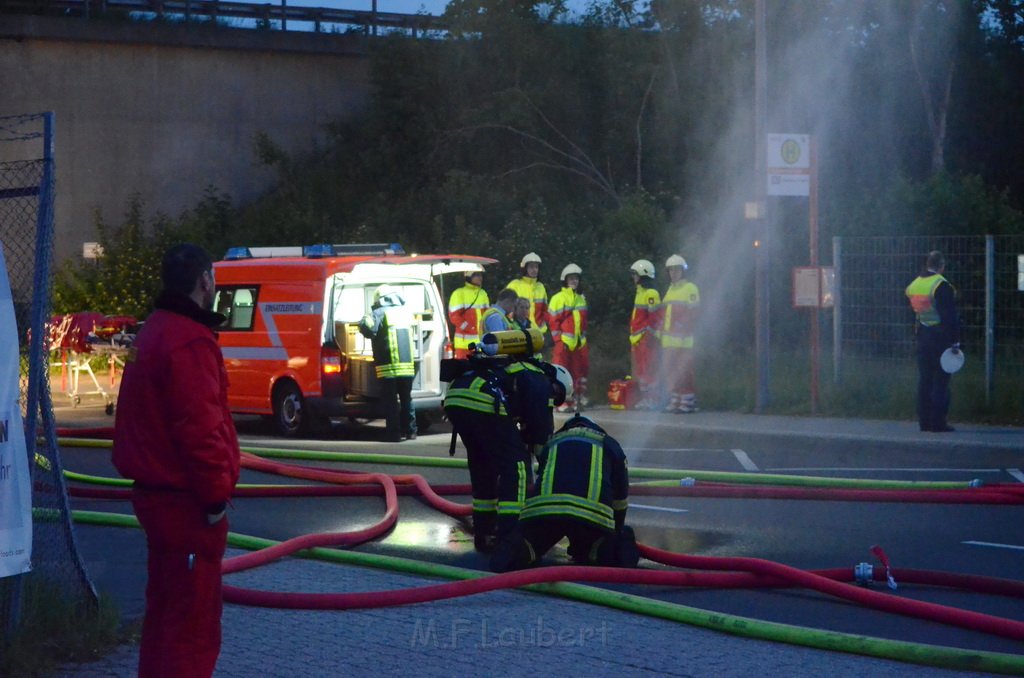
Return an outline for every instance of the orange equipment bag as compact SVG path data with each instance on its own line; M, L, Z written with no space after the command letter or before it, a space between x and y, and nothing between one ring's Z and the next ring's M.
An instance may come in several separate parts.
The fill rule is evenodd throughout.
M638 401L639 392L638 383L627 376L625 379L615 380L610 383L607 394L607 398L611 409L625 410L626 409L634 409Z

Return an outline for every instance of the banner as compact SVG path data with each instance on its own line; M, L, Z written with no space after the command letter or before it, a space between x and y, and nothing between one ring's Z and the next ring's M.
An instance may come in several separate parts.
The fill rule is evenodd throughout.
M30 571L32 540L31 485L24 433L23 420L19 403L19 360L18 337L12 297L2 245L0 245L0 578Z

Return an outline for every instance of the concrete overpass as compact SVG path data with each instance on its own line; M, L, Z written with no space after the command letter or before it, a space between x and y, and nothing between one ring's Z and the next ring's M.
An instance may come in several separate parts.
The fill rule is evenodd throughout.
M245 30L192 24L85 21L75 18L0 15L0 116L55 111L57 190L56 212L57 260L81 256L83 242L96 240L95 215L98 211L108 223L119 223L131 195L139 194L149 215L158 211L174 216L195 205L209 184L229 194L236 203L251 200L273 184L274 173L256 164L253 140L262 131L288 152L301 154L312 151L324 138L326 124L352 115L365 105L369 89L369 65L364 35ZM10 159L0 143L0 161Z

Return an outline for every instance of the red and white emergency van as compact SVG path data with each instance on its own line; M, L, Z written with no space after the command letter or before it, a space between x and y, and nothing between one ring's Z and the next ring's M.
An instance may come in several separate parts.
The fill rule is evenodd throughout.
M374 418L382 417L370 343L357 331L357 324L370 309L375 288L385 284L399 289L413 313L416 369L412 393L421 421L440 408L445 384L440 380L440 362L451 350L444 299L437 285L440 274L481 270L495 259L462 255L407 255L398 244L374 245L318 245L303 247L232 248L214 267L217 289L215 309L228 318L217 330L229 379L228 401L232 412L271 416L280 435L293 436L319 429L333 417Z

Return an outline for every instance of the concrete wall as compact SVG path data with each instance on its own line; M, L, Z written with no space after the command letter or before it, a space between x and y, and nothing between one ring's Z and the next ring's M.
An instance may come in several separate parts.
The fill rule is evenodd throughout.
M256 165L253 139L262 130L289 152L309 153L324 136L324 125L352 114L365 103L368 92L368 60L361 36L302 34L174 25L113 24L76 18L0 17L0 116L55 111L57 188L56 212L57 258L81 257L82 243L96 239L94 212L99 209L107 222L119 223L131 194L140 194L148 215L158 210L174 216L195 205L208 184L231 195L236 204L252 199L273 184L272 172ZM0 144L0 161L8 159L14 148L25 144Z

